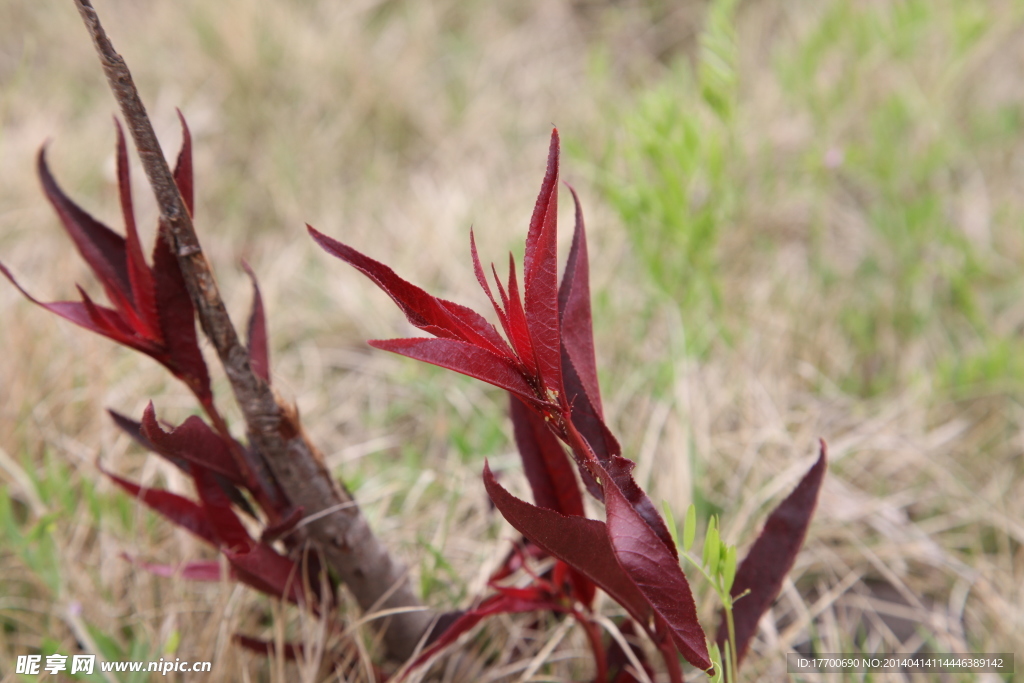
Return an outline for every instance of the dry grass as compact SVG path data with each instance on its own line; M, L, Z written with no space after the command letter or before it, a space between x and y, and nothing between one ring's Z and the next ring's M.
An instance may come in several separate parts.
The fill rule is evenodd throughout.
M177 148L176 105L192 125L197 154L198 226L237 321L245 315L249 290L237 262L244 256L259 275L270 318L274 382L300 405L307 428L360 500L377 531L414 567L438 608L461 606L482 593L488 569L504 554L511 531L489 508L478 476L485 456L522 492L500 396L481 385L368 349L362 340L404 334L408 326L371 284L314 248L302 225L307 222L387 262L410 280L464 304L482 304L468 260L467 228L474 224L482 255L497 262L520 245L539 181L551 122L572 142L562 172L582 196L591 234L599 357L611 421L652 496L682 513L697 488L723 514L725 539L742 545L808 465L819 435L831 443L832 464L809 540L747 663L747 680L784 678L784 654L813 638L820 652L851 651L857 635L890 652L927 639L938 652L1024 652L1024 488L1019 384L953 401L915 368L928 351L909 346L903 381L866 399L841 387L835 375L856 359L829 318L837 302L805 295L816 287L808 255L812 216L827 213L838 248L852 250L873 238L856 197L837 204L805 184L743 182L761 192L765 208L741 215L723 239L725 292L742 292L747 326L735 343L717 345L699 362L679 353L683 331L676 308L653 292L616 216L593 184L595 158L615 131L614 109L664 74L667 61L690 55L702 10L695 2L670 11L657 2L264 2L241 0L140 3L112 0L97 4L115 44L128 61L167 147ZM94 462L146 483L186 486L172 469L128 443L104 415L108 406L136 417L151 398L163 417L177 421L193 410L188 398L156 365L49 316L0 285L0 484L14 501L17 527L36 538L0 548L0 678L13 681L13 656L41 646L67 655L107 637L143 660L165 656L214 661L214 673L195 680L296 680L296 670L243 652L229 643L233 631L321 642L320 628L246 590L156 578L124 561L122 552L165 563L204 556L207 550L117 494L99 475ZM70 1L10 0L0 6L0 256L41 299L71 297L74 282L96 289L37 188L33 155L49 139L51 167L68 193L115 227L112 101ZM745 113L741 146L794 156L823 142L817 127L792 116L783 91L770 77L770 47L793 39L811 20L770 2L740 13ZM584 680L588 674L586 642L574 628L518 617L495 619L468 648L485 657L445 659L437 672L447 680ZM952 100L968 92L1024 103L1016 64L1022 48L1020 15L999 5L1006 22L975 57L987 75L945 95ZM980 156L976 162L990 210L980 221L1001 239L987 248L1006 260L1023 255L1018 228L999 227L1016 215L1019 164ZM752 234L775 240L779 248L758 259L747 249ZM143 226L154 221L154 209L134 171ZM845 119L851 127L874 105L867 89ZM999 324L1010 329L1024 319L1019 303L1005 306ZM977 226L979 207L965 198L964 221ZM369 656L364 650L350 680L363 680ZM300 670L303 680L321 680L315 662ZM699 606L710 624L715 604L705 598ZM594 70L596 54L606 55L608 68Z

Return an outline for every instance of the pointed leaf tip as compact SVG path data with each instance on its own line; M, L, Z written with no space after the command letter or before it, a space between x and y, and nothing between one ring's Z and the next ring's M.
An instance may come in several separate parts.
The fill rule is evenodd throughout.
M231 453L231 446L197 415L190 416L180 425L167 432L159 425L152 402L150 402L144 412L140 428L141 435L151 444L153 450L172 462L183 461L221 475L233 484L244 485L245 479Z
M184 116L180 109L176 110L182 130L182 146L179 152L174 171L174 179L190 216L194 217L195 213L194 206L194 183L191 134Z
M253 371L266 382L270 384L269 363L269 350L267 326L262 298L256 275L247 262L243 259L242 266L252 282L253 290L253 301L247 329L247 341L250 363Z
M557 273L557 206L559 147L557 128L552 133L546 172L533 212L527 237L524 264L524 297L526 319L539 372L545 388L560 395L564 394L561 363L561 338L559 314Z
M534 391L519 372L505 359L487 350L463 341L452 339L422 338L406 338L408 339L374 340L368 342L371 346L442 367L482 380L507 391L527 401L536 401Z
M462 340L500 357L509 357L511 353L494 328L475 312L463 306L435 297L400 277L388 266L368 257L357 250L319 232L307 224L310 236L327 252L351 265L368 277L397 304L411 324L437 337Z
M558 292L562 348L575 369L577 381L571 383L567 375L565 388L571 405L578 393L583 392L598 418L602 418L603 412L598 381L593 331L589 277L589 262L585 228L580 201L576 192L571 186L567 185L573 198L575 210L575 226L569 254Z
M819 440L819 457L788 497L781 502L769 516L760 534L736 571L731 593L735 597L749 591L742 599L736 601L734 608L734 621L736 636L737 662L742 661L757 630L759 620L778 595L785 577L789 573L802 546L814 511L827 466L827 446L824 440ZM716 640L722 648L728 639L725 620L721 618Z
M64 194L50 172L46 159L46 147L38 153L37 168L44 193L57 213L63 226L75 244L79 252L96 275L109 299L119 311L131 310L131 284L127 268L125 239L94 218Z
M139 335L160 344L164 343L158 316L153 275L145 260L135 221L131 188L127 146L120 122L115 117L114 121L117 136L116 159L118 182L118 190L126 232L125 244L126 256L126 266L134 307L130 306L120 312Z
M669 549L661 538L616 486L605 486L605 497L608 534L616 559L665 625L679 652L695 667L706 670L712 666L708 651L704 632L698 621L695 603L688 582L679 565L677 556ZM604 473L605 477L611 479L611 475Z

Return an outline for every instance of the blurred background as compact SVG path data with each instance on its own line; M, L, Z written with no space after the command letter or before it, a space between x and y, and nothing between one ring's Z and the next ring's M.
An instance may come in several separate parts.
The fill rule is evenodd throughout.
M412 333L398 309L360 274L317 249L306 235L305 222L363 251L435 294L484 310L469 258L468 233L473 225L483 259L503 266L511 249L519 262L553 124L563 138L562 177L580 193L589 232L597 352L607 414L644 487L681 517L692 501L702 520L721 514L724 539L743 548L813 460L818 436L830 442L831 467L806 546L745 663L745 680L783 678L786 652L813 647L819 652L1024 652L1024 193L1024 4L1009 1L697 0L420 0L155 2L96 0L107 31L131 68L169 157L181 144L175 106L191 125L196 158L197 226L237 325L248 312L250 289L239 262L245 257L259 276L269 317L274 385L299 406L307 429L390 547L411 565L419 592L438 609L463 607L480 594L515 534L489 507L479 478L485 457L519 495L526 494L500 392L463 377L370 349L364 340ZM138 481L189 493L183 477L117 432L107 407L138 418L149 399L175 423L196 410L188 394L153 362L51 316L0 281L0 679L10 681L16 654L98 652L108 659L181 658L215 663L202 680L321 680L314 662L295 669L232 646L232 632L318 643L318 625L243 588L153 577L123 557L170 563L210 556L208 550L112 488L95 463ZM74 299L76 283L103 297L38 188L34 156L45 142L52 171L66 192L100 220L123 231L114 180L114 102L71 0L7 0L0 5L0 260L41 300ZM584 636L526 616L497 619L463 647L489 666L473 680L586 680L591 673ZM136 163L133 169L140 226L155 226L156 209ZM702 620L710 632L717 606L707 584L692 578ZM571 204L563 191L562 225L571 226ZM230 406L227 383L217 374L217 394Z

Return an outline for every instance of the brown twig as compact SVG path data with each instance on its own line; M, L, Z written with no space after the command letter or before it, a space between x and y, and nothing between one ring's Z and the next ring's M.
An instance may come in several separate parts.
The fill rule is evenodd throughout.
M303 508L307 518L314 518L301 529L349 589L363 610L395 610L384 623L384 641L389 655L397 659L408 659L435 616L412 593L404 566L392 557L370 528L348 491L331 477L317 451L304 434L295 411L277 400L269 385L252 371L247 353L231 321L183 201L126 64L108 39L89 0L74 0L90 34L115 97L126 120L160 209L162 228L170 231L178 261L204 331L216 350L246 421L249 439L294 506Z

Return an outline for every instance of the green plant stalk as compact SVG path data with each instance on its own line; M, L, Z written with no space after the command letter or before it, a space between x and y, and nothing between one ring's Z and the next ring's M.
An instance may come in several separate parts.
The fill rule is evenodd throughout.
M719 598L725 614L729 638L728 649L723 658L726 671L725 680L731 683L735 680L735 675L738 670L738 661L736 655L736 637L733 613L733 598L721 582L718 575L712 576L705 568L702 563L690 556L689 552L683 552L680 556L693 565L712 586Z

